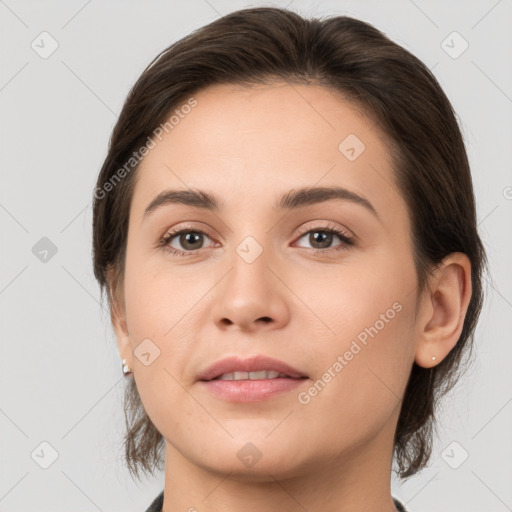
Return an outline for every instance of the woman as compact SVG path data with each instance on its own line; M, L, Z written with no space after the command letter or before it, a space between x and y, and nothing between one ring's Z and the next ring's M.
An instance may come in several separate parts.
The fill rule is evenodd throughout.
M462 357L470 348L481 305L485 253L477 231L473 190L465 146L451 105L435 78L422 62L367 23L346 16L308 20L281 8L253 8L230 13L175 43L154 59L131 89L115 128L94 194L94 270L101 287L107 291L120 356L127 376L125 456L131 474L151 473L165 461L165 487L147 511L250 510L394 511L406 509L389 491L393 460L400 477L407 478L424 468L430 457L435 410L440 397L453 386Z

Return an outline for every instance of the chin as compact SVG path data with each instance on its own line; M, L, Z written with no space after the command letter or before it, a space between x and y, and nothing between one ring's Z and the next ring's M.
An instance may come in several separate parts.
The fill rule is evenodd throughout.
M191 461L205 470L223 476L229 474L229 479L244 482L267 482L276 479L287 479L311 472L311 461L306 454L299 454L297 449L285 444L281 440L276 447L267 442L254 442L248 441L244 443L237 441L225 443L213 442L208 445L212 447L208 452L195 453L188 456Z

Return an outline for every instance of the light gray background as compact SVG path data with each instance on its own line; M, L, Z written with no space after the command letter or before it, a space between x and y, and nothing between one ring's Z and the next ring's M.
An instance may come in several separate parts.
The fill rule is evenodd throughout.
M91 200L96 178L106 152L109 136L128 90L150 60L165 47L199 27L231 11L253 5L287 6L304 15L348 14L370 22L424 61L434 72L458 113L471 163L478 205L479 227L489 255L493 281L486 284L488 295L476 336L476 363L445 403L431 466L403 485L393 479L393 494L404 501L409 511L512 511L512 342L512 242L512 147L512 1L303 1L264 3L219 0L167 1L26 1L0 0L0 119L2 131L0 206L1 235L0 268L0 432L0 512L36 511L143 511L163 487L163 475L145 484L133 484L122 462L121 437L124 427L122 411L123 384L120 361L106 310L101 307L91 261ZM30 47L43 30L49 32L60 46L45 60ZM457 59L448 54L442 42L456 30L470 45ZM59 250L44 263L31 250L42 237L48 237ZM462 39L446 40L453 52L461 49ZM59 456L46 470L39 465L51 462L52 448ZM458 469L451 468L461 462L465 450L470 456Z

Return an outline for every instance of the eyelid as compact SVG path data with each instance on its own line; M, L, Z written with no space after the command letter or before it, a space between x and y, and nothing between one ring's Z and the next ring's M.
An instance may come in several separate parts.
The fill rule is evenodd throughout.
M347 239L356 240L356 236L350 231L346 228L337 224L335 224L329 221L324 221L319 220L315 221L312 221L309 223L300 227L298 230L299 234L302 235L311 231L318 230L318 231L327 230L333 230L340 231Z
M185 231L196 232L205 235L213 241L215 242L215 238L209 233L208 229L203 228L199 228L196 226L184 224L177 227L168 228L160 238L156 245L166 245L165 243L166 239L168 241L173 238ZM185 251L192 254L195 251Z

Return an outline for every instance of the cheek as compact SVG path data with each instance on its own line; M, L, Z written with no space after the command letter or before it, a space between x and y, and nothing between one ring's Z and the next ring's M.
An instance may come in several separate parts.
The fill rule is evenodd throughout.
M134 251L127 257L125 276L125 292L126 312L130 330L138 336L153 337L160 339L172 336L172 328L183 319L194 304L208 289L208 283L201 277L200 273L184 265L174 270L171 264L166 264L165 255L149 255Z
M416 283L414 264L405 259L387 257L366 262L361 259L357 265L340 268L340 272L332 273L330 279L316 282L325 282L322 292L310 293L308 305L323 320L314 322L319 326L315 334L308 330L315 340L315 357L311 361L316 381L299 402L304 403L318 414L328 410L349 428L351 423L371 427L368 421L372 420L378 423L387 417L398 403L405 389L414 357L414 336L416 297L415 289ZM298 294L306 294L307 290L303 288Z
M351 340L357 339L362 343L374 339L390 339L387 349L400 343L401 338L393 335L407 326L411 320L409 313L410 304L415 305L416 274L412 259L405 251L401 257L399 250L395 252L391 247L384 247L371 251L351 254L342 265L325 267L321 272L309 272L307 278L296 276L294 290L298 296L306 298L305 303L309 310L308 317L314 321L309 325L317 325L317 340L324 343L327 353L335 344L338 349L349 348ZM314 317L311 312L317 313Z
M314 420L314 430L320 429L332 440L325 448L327 452L335 446L339 447L371 439L386 425L393 414L398 414L401 401L409 376L413 359L412 320L414 313L414 304L390 302L388 296L381 301L382 307L378 306L376 297L371 310L367 309L356 317L345 317L342 322L346 329L338 328L340 323L335 325L337 336L328 342L325 338L321 346L317 347L314 375L309 386L297 398L297 417L302 417L301 426Z

